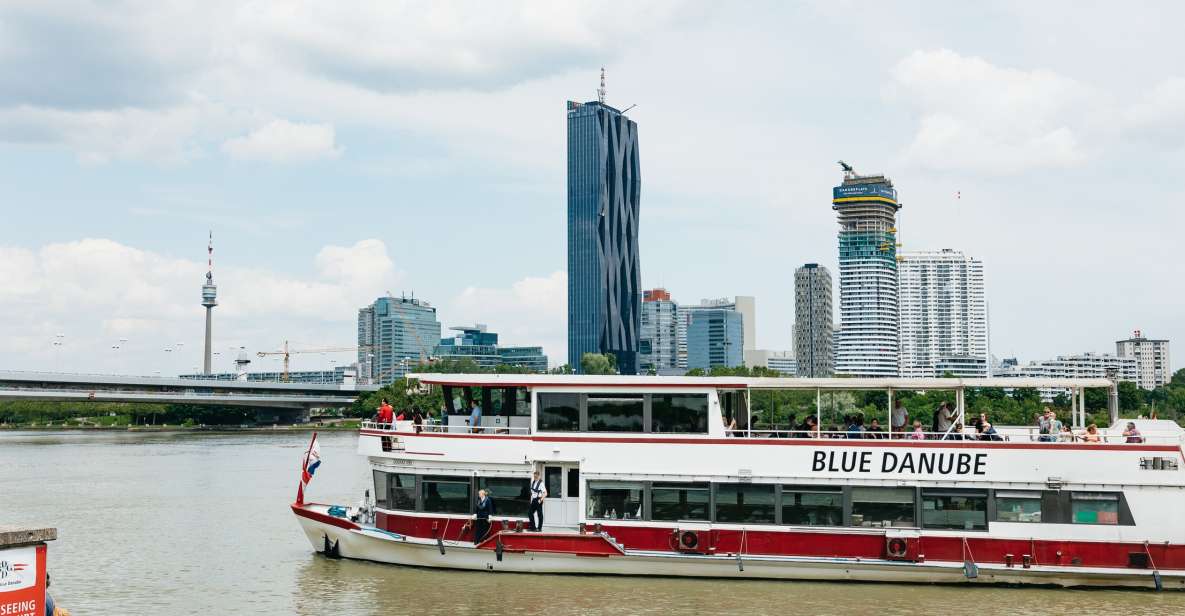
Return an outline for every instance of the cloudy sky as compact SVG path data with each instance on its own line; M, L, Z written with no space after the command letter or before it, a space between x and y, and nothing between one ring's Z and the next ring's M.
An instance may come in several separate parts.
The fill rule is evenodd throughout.
M759 346L789 349L795 266L816 261L835 269L837 228L829 200L841 157L863 172L884 172L894 179L904 206L899 226L906 249L959 248L985 261L994 354L1027 360L1080 351L1108 351L1131 330L1182 340L1185 264L1178 252L1185 220L1185 46L1181 3L938 2L560 3L56 2L9 0L0 11L0 368L169 374L200 366L206 233L213 229L220 300L214 325L219 368L229 368L231 348L349 346L355 341L356 309L384 292L412 292L437 306L444 326L483 321L510 343L544 345L554 361L565 357L565 100L593 100L600 66L608 70L608 99L639 122L643 180L641 241L643 285L668 287L679 301L739 294L757 295ZM313 368L347 360L350 354L300 355L293 368Z

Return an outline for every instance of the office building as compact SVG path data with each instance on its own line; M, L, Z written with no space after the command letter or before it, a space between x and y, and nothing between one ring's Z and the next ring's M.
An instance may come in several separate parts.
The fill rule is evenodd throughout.
M679 367L685 370L693 367L687 358L689 352L688 331L695 312L703 310L729 310L737 313L742 323L742 339L738 351L741 355L741 365L746 365L744 352L751 349L744 346L744 339L746 335L751 339L755 340L755 329L747 324L755 318L755 299L751 296L737 296L732 298L725 297L712 299L701 299L699 304L682 304L678 305L677 339L679 347Z
M309 384L332 384L352 386L356 383L357 366L352 364L347 366L337 366L327 370L298 370L288 371L286 380L283 371L232 372L201 374L182 374L177 378L192 380L238 381L261 382L283 382Z
M902 251L898 257L898 289L900 341L900 376L910 378L930 378L947 374L964 377L988 377L988 327L982 262L957 250L944 249L937 251Z
M436 316L436 309L426 302L415 298L386 296L378 298L374 303L359 310L358 325L358 350L359 378L370 384L385 385L412 371L417 364L428 361L441 336L441 326Z
M763 367L778 372L780 376L791 377L797 376L798 366L794 353L790 351L777 351L760 349L744 351L744 364L749 367Z
M1135 357L1120 357L1115 355L1089 352L1075 355L1058 356L1055 360L1034 361L1022 366L1012 366L1002 370L998 377L1076 378L1115 378L1119 381L1137 382L1137 363ZM1039 392L1043 400L1050 401L1057 395L1069 395L1070 391L1065 388L1040 388Z
M686 370L680 370L678 363L679 339L679 329L678 324L679 308L665 289L644 290L642 305L640 327L639 358L639 373L644 374L670 375L681 374Z
M895 188L890 180L882 175L864 176L856 174L849 165L844 164L844 181L833 189L833 208L837 214L840 230L838 235L839 257L840 328L835 351L835 373L840 376L869 377L895 377L899 371L899 346L896 212L900 209Z
M688 328L688 368L709 370L716 367L736 367L742 365L743 353L743 317L736 309L700 307L690 312Z
M568 364L579 372L584 353L613 353L621 374L637 373L640 325L641 293L638 240L639 226L640 175L637 125L620 111L604 103L604 74L598 101L585 103L567 102L568 183Z
M539 373L546 373L548 366L548 359L539 346L519 347L499 346L499 334L489 331L485 324L476 324L472 326L451 327L450 331L459 332L451 337L441 338L433 353L435 358L441 360L452 360L471 359L482 369L494 370L501 366L510 366L529 369Z
M1151 390L1165 385L1172 379L1169 350L1169 341L1163 339L1159 340L1144 338L1140 330L1136 330L1130 339L1116 341L1117 355L1121 357L1135 357L1137 368L1136 382L1141 388Z
M793 333L793 347L797 361L798 377L831 377L834 373L832 282L830 273L826 268L814 263L808 263L795 270L795 317Z

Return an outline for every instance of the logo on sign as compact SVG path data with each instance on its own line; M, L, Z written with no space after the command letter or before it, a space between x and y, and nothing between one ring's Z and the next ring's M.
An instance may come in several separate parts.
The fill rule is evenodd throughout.
M6 551L0 555L0 592L19 590L32 587L36 584L36 552L34 548L23 548Z

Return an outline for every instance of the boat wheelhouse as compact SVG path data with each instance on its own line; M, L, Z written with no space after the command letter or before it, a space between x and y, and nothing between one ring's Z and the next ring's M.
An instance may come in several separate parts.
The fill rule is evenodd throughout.
M1142 436L1123 435L1127 420L1118 420L1114 383L1105 379L823 379L415 374L423 387L442 387L448 419L424 425L364 423L357 451L369 459L374 481L374 501L349 511L318 504L293 504L293 510L314 547L333 555L406 565L495 571L875 581L1119 586L1185 589L1185 478L1181 428L1170 421L1133 420ZM886 392L886 415L900 392L948 391L957 417L950 428L922 439L774 426L753 420L763 414L762 391L792 391L810 401L819 426L829 396L860 390ZM1099 442L1052 441L1029 427L997 427L998 440L981 440L961 429L969 389L1060 388L1071 396L1073 435L1087 423L1086 389L1109 390L1111 425L1099 431ZM546 487L543 532L527 532L531 475L538 471ZM478 490L491 494L497 507L486 536L474 538L473 511ZM483 407L480 425L468 425L470 400Z

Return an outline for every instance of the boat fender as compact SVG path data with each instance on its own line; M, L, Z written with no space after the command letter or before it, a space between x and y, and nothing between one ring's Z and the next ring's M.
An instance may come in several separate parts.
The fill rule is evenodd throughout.
M975 562L968 560L964 564L964 574L967 579L976 579L978 576L978 568Z
M1163 591L1163 584L1161 575L1158 571L1154 571L1153 576L1154 585L1156 591Z
M737 555L737 560L738 568L739 572L744 572L744 566L742 556L740 552L738 552Z
M496 538L495 550L496 560L500 563L503 559L503 545L500 534Z
M438 535L436 538L439 551L441 555L445 555L445 549L442 538Z

